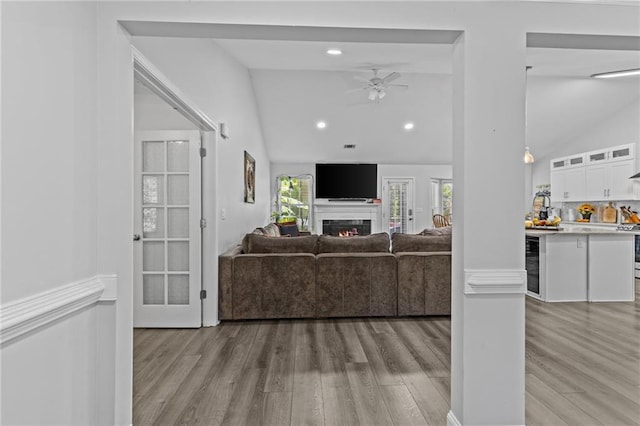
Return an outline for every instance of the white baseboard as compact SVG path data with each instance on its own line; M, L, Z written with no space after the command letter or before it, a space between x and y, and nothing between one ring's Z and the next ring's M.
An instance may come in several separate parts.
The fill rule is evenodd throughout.
M27 333L42 327L58 319L96 303L101 300L110 301L116 300L117 276L113 275L97 275L92 277L61 286L38 294L4 304L0 306L0 344L4 344Z
M447 415L447 426L462 426L462 425L458 420L453 412L450 410Z

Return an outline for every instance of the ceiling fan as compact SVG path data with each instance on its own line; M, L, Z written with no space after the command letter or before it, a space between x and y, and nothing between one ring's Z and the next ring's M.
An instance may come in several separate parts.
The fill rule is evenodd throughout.
M373 68L373 77L369 79L358 75L354 76L355 79L366 84L362 87L357 89L348 90L347 93L350 93L360 91L368 91L368 99L372 101L378 101L386 95L386 90L392 87L408 88L408 85L400 84L389 84L401 77L401 74L397 72L392 72L382 78L378 76L379 69Z

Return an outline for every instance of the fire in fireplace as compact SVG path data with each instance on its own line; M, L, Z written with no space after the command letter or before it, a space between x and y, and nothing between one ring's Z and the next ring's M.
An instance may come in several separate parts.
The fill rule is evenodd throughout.
M350 219L352 220L339 219L339 220L322 220L323 233L335 236L346 236L367 235L371 235L371 220Z

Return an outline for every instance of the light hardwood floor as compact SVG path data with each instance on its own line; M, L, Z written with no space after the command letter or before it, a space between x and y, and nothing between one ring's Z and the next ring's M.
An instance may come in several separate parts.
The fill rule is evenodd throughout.
M450 320L447 316L415 319L357 319L229 322L217 327L189 330L136 329L134 333L134 425L200 424L205 425L348 425L444 425L449 408L450 374ZM528 425L640 425L640 293L634 303L542 303L528 298L526 308L526 421Z

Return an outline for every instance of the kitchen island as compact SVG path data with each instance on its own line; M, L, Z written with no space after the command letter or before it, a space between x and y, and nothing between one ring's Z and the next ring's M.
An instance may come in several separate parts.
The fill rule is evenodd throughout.
M614 301L633 301L635 297L635 277L634 232L617 231L613 228L593 226L570 226L556 230L526 230L526 264L529 296L550 302L587 301L593 302Z

